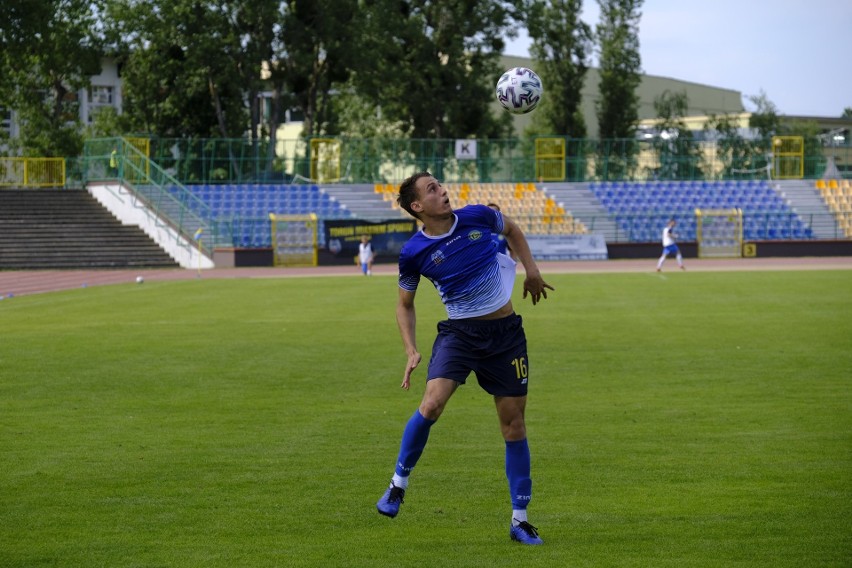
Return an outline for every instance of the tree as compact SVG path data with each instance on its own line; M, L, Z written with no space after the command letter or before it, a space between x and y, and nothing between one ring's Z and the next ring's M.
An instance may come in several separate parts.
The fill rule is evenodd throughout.
M702 156L701 150L683 119L686 115L689 107L689 99L685 91L676 93L665 91L654 99L654 107L656 112L658 135L650 142L658 157L659 166L649 172L658 179L699 179L704 176L701 168Z
M247 71L240 72L238 63L243 59L243 39L234 27L233 17L249 0L226 2L208 2L197 0L159 0L155 4L144 0L113 0L110 4L110 36L120 53L126 54L122 62L125 97L125 112L133 129L164 137L239 137L244 134L249 120L244 93L244 81ZM255 69L258 76L260 63L255 61Z
M755 106L755 110L751 114L749 121L749 127L757 130L758 138L764 141L768 141L778 131L780 124L780 119L776 105L769 99L765 92L761 90L759 94L746 97Z
M599 67L600 71L600 96L595 104L599 127L599 138L604 139L634 138L637 126L639 97L637 91L641 81L641 61L639 51L638 28L642 0L598 0L601 11L601 22L595 29L600 51Z
M533 0L528 8L527 27L532 40L531 53L545 86L546 95L534 118L537 130L579 138L585 138L587 134L586 126L580 107L582 101L581 94L587 71L593 44L591 28L579 19L583 0Z
M595 29L599 52L599 96L595 104L598 126L598 135L601 141L599 158L596 162L596 174L601 179L621 179L627 177L636 169L639 144L635 138L638 119L638 108L639 100L637 89L641 81L641 65L638 36L641 0L598 0L600 7L600 22Z
M515 11L513 3L499 0L447 0L441 1L371 0L366 3L369 15L365 24L363 49L375 57L360 59L355 68L355 87L361 94L381 107L381 114L388 122L405 124L406 134L416 138L463 138L475 135L482 138L505 136L509 130L509 117L493 114L494 86L502 71L499 67L500 56L505 46L504 36L511 33Z
M739 176L740 172L752 169L753 147L740 133L736 116L720 115L710 115L704 127L706 138L715 140L716 153L715 160L723 164L721 173L724 178L734 178Z
M100 3L80 0L10 0L4 4L4 15L0 22L0 107L16 109L19 130L19 137L15 144L23 155L46 156L78 155L83 146L80 130L78 92L88 86L90 76L100 73L101 38L98 26Z

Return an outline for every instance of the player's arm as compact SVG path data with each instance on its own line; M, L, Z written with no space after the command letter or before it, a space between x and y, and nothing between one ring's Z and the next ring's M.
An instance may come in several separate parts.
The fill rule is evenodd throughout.
M524 289L523 298L531 295L533 306L542 298L547 298L546 289L554 290L555 289L544 281L530 250L527 240L519 226L507 216L503 215L504 228L503 233L508 243L509 248L514 252L515 257L524 267L526 275L524 282Z
M410 377L413 370L417 367L421 360L421 354L418 352L416 344L416 315L414 303L415 292L409 291L400 287L398 301L396 310L397 322L407 357L407 361L403 381L400 387L406 390L410 389Z

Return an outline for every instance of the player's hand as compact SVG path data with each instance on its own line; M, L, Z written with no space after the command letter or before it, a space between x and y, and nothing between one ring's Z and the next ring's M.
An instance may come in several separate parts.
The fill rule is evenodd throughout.
M413 371L419 364L422 358L421 354L419 352L415 352L409 355L404 375L403 381L400 387L405 390L409 390L410 386L410 378Z
M524 281L524 288L523 299L526 299L528 293L531 297L533 305L536 305L542 298L547 299L547 289L554 290L554 288L545 282L539 272L531 275L527 275Z

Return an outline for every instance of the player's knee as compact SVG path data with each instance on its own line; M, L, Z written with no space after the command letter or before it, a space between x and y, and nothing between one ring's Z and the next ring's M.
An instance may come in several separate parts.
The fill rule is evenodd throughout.
M510 419L510 420L501 422L501 428L503 436L506 441L518 441L526 438L525 422L523 416L518 416Z
M431 398L424 398L419 408L421 415L430 420L437 421L446 406L446 402Z

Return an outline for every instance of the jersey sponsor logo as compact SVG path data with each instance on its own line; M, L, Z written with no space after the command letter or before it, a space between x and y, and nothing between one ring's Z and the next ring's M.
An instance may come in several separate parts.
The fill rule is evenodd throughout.
M442 263L445 259L445 257L442 251L438 250L431 255L431 259L433 263L437 265Z
M470 241L474 241L479 240L482 236L482 235L481 231L477 230L472 230L468 235L468 237Z

